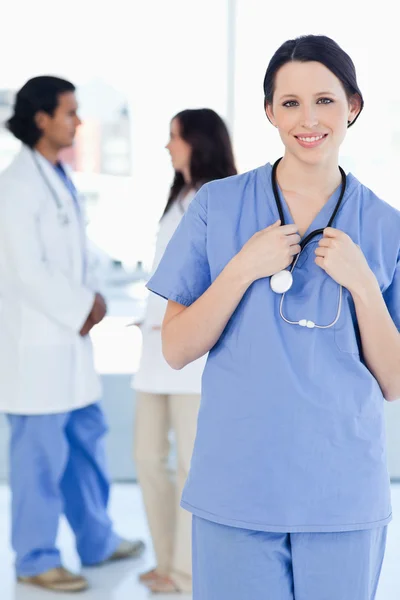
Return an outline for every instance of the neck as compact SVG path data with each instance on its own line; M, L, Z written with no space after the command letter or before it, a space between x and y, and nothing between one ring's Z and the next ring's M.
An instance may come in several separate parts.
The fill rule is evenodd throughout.
M334 156L334 159L318 164L308 164L300 161L292 155L285 154L278 167L277 172L277 176L279 184L282 190L293 192L310 197L329 198L335 189L340 185L341 179L341 175L338 166L338 158Z
M59 149L54 148L45 138L41 138L37 144L34 149L44 156L47 160L53 164L56 164L58 161Z
M185 186L189 188L191 187L191 178L190 169L188 168L186 168L182 170L182 175L184 179L185 183Z

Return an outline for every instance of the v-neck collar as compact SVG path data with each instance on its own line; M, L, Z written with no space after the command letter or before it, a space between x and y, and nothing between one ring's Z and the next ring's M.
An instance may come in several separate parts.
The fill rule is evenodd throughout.
M318 213L303 235L302 240L306 238L311 232L319 229L323 229L327 226L332 215L341 192L342 184L340 184L333 193ZM268 196L272 198L274 215L279 219L279 214L272 188L271 182L272 170L272 165L268 162L264 171L265 177L266 189ZM280 200L281 200L282 208L286 224L294 224L294 220L292 216L287 203L277 181L277 187ZM342 209L349 196L349 193L355 180L353 176L349 173L346 177L346 188L338 214ZM335 221L332 225L335 226Z
M328 224L332 214L339 199L342 187L341 183L320 210L302 236L302 240L306 238L311 232L320 229L324 229ZM282 191L278 183L277 184L278 191L281 202L286 224L294 224L294 220ZM347 190L347 183L346 185L346 192ZM344 200L343 196L342 203Z

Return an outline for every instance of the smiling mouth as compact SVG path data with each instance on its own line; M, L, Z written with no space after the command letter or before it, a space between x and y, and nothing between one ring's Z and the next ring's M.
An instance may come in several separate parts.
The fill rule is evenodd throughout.
M318 134L320 135L309 136L305 136L299 135L295 136L298 140L305 144L312 144L321 141L326 138L328 134Z

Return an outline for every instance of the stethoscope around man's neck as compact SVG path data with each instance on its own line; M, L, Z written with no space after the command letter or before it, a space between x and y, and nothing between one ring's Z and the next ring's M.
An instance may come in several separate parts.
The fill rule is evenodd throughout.
M31 152L33 160L40 175L52 197L57 209L58 218L60 225L65 226L70 225L70 219L56 191L50 182L43 168L37 155L35 150L32 150Z
M311 329L315 328L320 329L327 329L335 325L339 318L341 310L343 293L342 286L339 286L338 308L335 319L330 323L326 325L317 325L314 321L305 318L297 321L293 321L287 318L283 312L283 305L286 293L290 290L293 284L293 273L301 253L311 240L317 236L323 234L325 227L311 231L300 243L300 253L295 257L289 270L285 269L271 276L270 281L271 289L278 294L282 294L280 305L280 317L287 323L293 325L297 325ZM276 204L282 227L286 223L283 209L277 182L277 168L282 158L279 158L273 166L271 176L271 183ZM342 168L339 166L342 179L340 195L326 227L331 227L342 203L343 198L345 193L347 180L346 175Z

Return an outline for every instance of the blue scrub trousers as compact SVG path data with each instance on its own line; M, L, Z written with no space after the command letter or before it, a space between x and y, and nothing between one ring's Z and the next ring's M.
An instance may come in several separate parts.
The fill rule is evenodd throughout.
M368 530L332 533L270 533L225 526L193 516L193 600L373 600L376 594L386 543L386 527Z
M104 435L108 431L100 405L96 403L74 411L49 415L7 415L11 429L10 452L10 482L12 497L12 545L16 555L16 575L25 576L36 575L61 565L60 551L55 547L60 515L64 513L76 537L77 550L83 564L95 564L107 559L117 548L120 539L114 532L107 510L110 486L106 469Z

